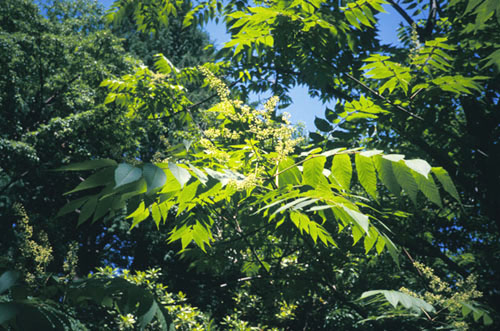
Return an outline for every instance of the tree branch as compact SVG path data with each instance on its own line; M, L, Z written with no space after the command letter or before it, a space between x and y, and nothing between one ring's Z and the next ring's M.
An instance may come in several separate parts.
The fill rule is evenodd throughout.
M388 0L389 4L405 19L410 26L411 26L416 23L415 22L403 8L397 3L393 0Z
M393 102L368 86L350 74L349 73L345 73L346 76L353 81L362 86L362 87L370 92L376 96L380 99L386 102L397 109L405 113L411 117L425 122L424 118L418 115L399 105L394 104Z
M425 27L421 31L421 36L419 32L419 36L421 37L422 41L424 41L432 35L432 31L433 31L437 13L438 7L437 1L435 0L429 0L429 12L427 21Z

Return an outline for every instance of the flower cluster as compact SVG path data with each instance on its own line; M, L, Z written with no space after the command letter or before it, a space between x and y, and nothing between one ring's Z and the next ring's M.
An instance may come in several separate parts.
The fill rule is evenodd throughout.
M205 67L200 67L200 71L205 75L207 84L216 91L220 99L219 103L207 110L207 113L216 113L219 125L203 130L203 137L200 141L200 145L204 150L206 154L235 171L242 171L248 179L232 183L239 191L257 185L261 181L259 177L265 174L265 161L269 161L273 164L282 160L290 154L303 138L294 136L294 128L290 125L288 113L282 114L278 120L276 114L276 107L280 99L275 96L270 98L259 111L245 104L240 100L229 100L230 91L224 83ZM245 162L241 161L242 150L246 155ZM250 164L251 168L241 169Z
M173 322L176 330L182 330L199 331L206 330L210 320L208 316L203 313L197 308L186 303L187 299L184 293L180 292L176 294L167 291L167 286L158 281L162 274L160 269L155 268L144 271L139 271L131 272L128 270L119 270L108 266L103 268L97 268L96 273L89 277L101 277L108 278L120 277L131 283L147 288L164 308L170 312L173 317ZM130 313L125 315L117 314L116 319L116 323L120 330L132 330L136 329L137 317ZM159 321L153 321L147 326L153 329L159 328ZM110 314L115 313L110 310Z
M76 270L78 263L78 251L79 247L77 242L73 241L69 246L68 252L67 253L66 258L63 264L63 270L66 274L66 278L67 280L71 280L75 278L76 274Z
M445 317L446 321L456 330L469 330L469 325L464 319L462 312L463 303L471 302L473 300L482 296L481 292L477 290L477 277L473 275L468 276L465 280L461 279L456 282L453 286L436 275L433 269L419 262L415 262L413 266L429 281L428 285L429 289L422 294L418 294L406 288L402 287L400 291L415 297L422 299L436 307L439 307L438 313L446 312Z
M46 268L53 258L52 254L53 250L49 242L47 234L43 231L40 231L38 235L38 241L33 239L34 235L33 227L29 224L29 218L24 208L21 204L15 204L14 208L20 217L19 221L16 224L16 231L19 237L19 250L21 257L18 262L18 268L24 275L26 283L31 286L36 286L36 280L44 275Z

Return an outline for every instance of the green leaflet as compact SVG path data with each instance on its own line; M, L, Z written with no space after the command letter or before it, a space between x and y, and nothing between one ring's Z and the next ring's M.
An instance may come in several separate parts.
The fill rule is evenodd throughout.
M167 177L165 173L162 169L155 165L151 164L145 164L143 167L143 175L145 180L147 184L147 194L151 193L154 190L162 187L166 182Z
M433 173L437 178L443 187L445 191L449 193L453 198L460 202L460 197L449 175L446 170L441 167L433 167L432 170Z
M418 190L418 186L410 170L402 160L398 162L393 162L392 164L394 172L395 178L396 176L397 181L409 196L412 201L416 206L416 199Z
M275 215L290 208L294 206L302 203L303 202L308 201L311 199L308 197L302 197L291 201L277 209L278 210L274 211L272 215ZM271 205L267 206L265 207L268 208L271 206ZM281 200L278 201L281 202Z
M401 187L398 183L393 171L392 162L388 160L385 156L377 155L373 157L373 161L379 177L382 182L393 195L399 196Z
M385 246L385 242L386 243L383 237L381 236L379 236L375 246L378 254L381 254Z
M428 178L428 175L431 170L431 166L425 161L420 159L416 159L412 160L405 160L405 163L409 168L425 177L426 178Z
M419 173L413 173L414 177L416 181L417 185L420 190L430 201L434 203L440 207L442 207L442 205L438 189L434 182L432 178L432 175L427 178L426 178L422 175Z
M400 267L399 258L399 251L395 244L391 241L389 237L383 234L382 233L379 237L379 240L383 238L385 245L394 262L396 263L398 267Z
M290 213L290 218L295 225L299 230L302 235L304 231L309 234L309 223L311 223L311 222L307 215L303 214L304 213L296 212L295 211Z
M345 16L349 23L355 27L359 29L361 29L361 27L356 18L353 12L349 11L345 11Z
M343 208L351 218L354 222L357 225L367 234L369 234L369 217L359 212L349 208L345 206L343 206Z
M93 213L94 213L97 202L97 196L92 196L83 206L79 215L78 220L77 226L81 225L83 223L88 220Z
M192 231L192 238L201 250L202 249L206 254L205 244L209 246L210 246L210 241L213 240L212 235L209 229L207 229L204 225L197 221L196 222L194 226L193 224Z
M19 272L15 271L5 271L0 277L0 294L1 294L13 286L16 282L19 276Z
M329 122L324 119L316 117L315 116L314 124L315 122L315 125L320 131L325 132L330 132L333 128L330 124Z
M279 173L278 178L278 187L281 188L287 185L299 185L302 180L302 176L297 166L294 166L295 162L291 158L287 158L279 163L278 170Z
M96 206L94 215L92 221L92 223L104 216L104 215L112 209L115 197L111 196L106 196L108 197L102 198L97 202L97 206Z
M169 162L168 165L170 171L180 184L182 189L182 187L188 182L191 177L189 171L181 167L174 163Z
M162 54L156 54L154 57L156 58L155 65L156 69L160 72L167 75L171 73L177 74L179 71L168 58L167 58Z
M356 168L359 181L368 194L376 200L377 198L377 186L376 188L377 181L375 169L371 157L366 157L360 154L356 154L355 157Z
M184 251L187 246L194 240L197 245L206 253L205 245L209 245L210 241L214 239L213 238L211 232L204 225L197 221L194 225L184 225L179 228L175 228L173 229L169 238L169 242L173 242L181 239L182 250L180 251Z
M177 198L178 206L178 211L177 215L178 215L187 208L188 208L189 205L194 204L192 200L196 195L197 189L200 183L199 181L196 181L186 186L180 193Z
M119 187L136 181L140 179L142 175L142 170L140 169L125 163L119 164L114 173L115 185L115 189Z
M154 203L151 207L151 212L153 220L154 221L156 225L158 230L159 230L159 225L162 219L162 213L157 203Z
M465 317L471 313L472 311L473 315L473 319L477 322L479 319L483 318L483 324L486 325L490 325L494 322L490 316L487 311L483 309L474 302L473 301L471 302L460 302L463 317Z
M206 185L208 181L208 176L199 169L190 164L189 165L190 170L194 173L195 177L204 185Z
M82 206L89 197L90 196L86 196L69 202L59 210L57 215L55 216L58 217L63 216L69 213Z
M100 159L98 160L91 160L78 163L74 163L64 166L60 167L52 171L81 171L99 169L99 168L116 166L117 165L116 161L109 159Z
M369 233L365 238L364 240L365 254L368 254L378 240L379 238L378 239L379 236L377 230L373 226L369 228Z
M330 234L324 228L324 227L312 220L305 214L297 211L292 211L290 214L290 219L299 230L301 234L305 233L310 235L316 245L318 237L327 247L330 244L337 246Z
M407 309L410 309L419 312L422 310L429 312L435 312L435 308L431 305L423 300L398 291L388 290L374 290L365 292L361 296L361 300L372 296L381 295L395 308L400 304Z
M328 189L329 185L327 180L323 174L324 165L326 161L326 157L322 156L313 156L304 162L303 169L303 184L325 189Z
M81 191L93 188L107 185L112 177L115 170L110 167L109 168L105 168L92 175L80 184L74 189L68 192L64 193L64 195L67 195Z
M341 186L344 190L348 191L350 190L350 186L352 175L352 168L350 156L347 154L338 154L333 157L331 172L331 178L333 178L334 182Z
M139 318L139 323L138 323L141 330L144 330L147 325L151 322L156 314L159 310L159 307L157 303L153 299L153 301L146 313Z
M406 95L408 91L408 85L412 78L410 68L394 62L388 61L389 57L379 54L374 54L363 61L370 63L360 69L368 71L363 74L367 77L374 79L382 79L391 78L383 84L379 89L379 93L382 95L387 88L391 94L395 88L401 88Z
M133 222L131 226L131 230L133 228L141 222L145 220L150 214L149 208L145 208L145 204L143 200L137 208L133 213L127 216L127 218L132 218Z

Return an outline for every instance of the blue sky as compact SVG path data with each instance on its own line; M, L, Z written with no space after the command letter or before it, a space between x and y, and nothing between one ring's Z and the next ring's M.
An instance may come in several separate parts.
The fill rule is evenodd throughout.
M310 131L315 131L314 121L315 117L324 117L324 111L327 106L333 107L335 102L324 104L318 100L309 96L306 88L302 86L298 86L291 90L291 95L293 102L285 111L291 114L291 119L293 123L302 122L306 123L306 128ZM401 16L389 5L383 6L387 13L379 13L380 22L379 27L380 32L379 36L383 42L395 44L398 43L397 32L397 28L402 20ZM205 28L209 35L214 45L218 48L222 47L224 43L228 41L229 37L223 24L217 24L210 22ZM98 0L108 9L114 0ZM253 95L252 99L256 100L269 98L270 94L264 95Z

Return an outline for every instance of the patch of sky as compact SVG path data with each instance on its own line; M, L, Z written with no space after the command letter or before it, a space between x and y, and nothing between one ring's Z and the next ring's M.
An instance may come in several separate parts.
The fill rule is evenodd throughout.
M336 102L335 100L325 103L321 102L318 98L311 97L306 86L296 86L289 91L293 102L285 111L291 114L291 119L292 123L296 123L303 122L308 131L316 131L314 124L315 117L324 118L324 112L326 107L333 108ZM391 5L384 5L385 13L378 13L379 22L378 27L379 31L378 35L381 41L386 44L399 45L400 43L397 34L398 27L403 23L403 19ZM230 37L226 30L225 24L219 20L219 24L211 20L204 28L209 34L212 42L215 48L219 49L223 47L225 43L229 41ZM264 101L272 95L266 94L262 95L251 94L251 101ZM98 0L103 4L106 9L110 8L115 0Z
M318 98L312 97L309 95L307 87L303 86L296 86L290 90L290 96L294 102L287 108L283 110L290 113L292 123L296 123L303 122L308 131L316 131L314 120L316 117L323 118L326 107L333 108L336 103L336 99L326 103L321 102ZM380 22L378 27L379 31L378 35L381 41L386 44L399 45L400 43L397 34L398 28L402 22L401 16L389 5L385 5L384 8L386 12L378 14ZM229 41L230 37L223 22L216 23L215 21L210 21L204 28L209 34L215 48L219 49L223 47L225 43ZM266 100L271 95L262 95L250 94L251 101Z

